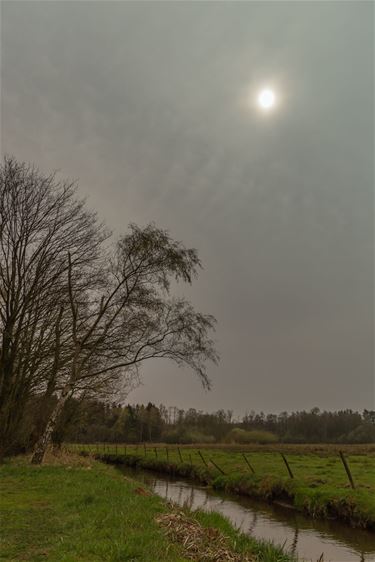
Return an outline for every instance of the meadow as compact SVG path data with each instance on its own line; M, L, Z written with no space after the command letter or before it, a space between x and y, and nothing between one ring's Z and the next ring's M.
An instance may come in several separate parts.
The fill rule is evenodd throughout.
M236 531L226 519L217 514L176 510L133 480L124 476L112 466L69 453L47 458L47 464L40 466L29 465L29 458L19 458L11 459L0 466L1 497L0 508L0 560L11 562L23 560L33 562L49 561L54 562L124 562L178 562L216 560L215 553L222 551L224 560L258 562L292 562L292 557L279 548L267 543L261 543Z
M299 445L245 446L205 446L200 448L191 446L167 446L160 444L151 447L144 445L96 445L74 445L74 449L97 455L110 462L120 462L133 466L189 477L209 484L216 488L271 501L285 501L311 516L324 518L335 517L352 525L371 529L375 527L375 446ZM349 469L353 484L353 488L343 462L344 458Z

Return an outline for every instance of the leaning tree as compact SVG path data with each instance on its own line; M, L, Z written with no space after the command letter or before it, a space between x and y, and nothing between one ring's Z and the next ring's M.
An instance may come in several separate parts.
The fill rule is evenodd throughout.
M137 376L139 365L148 359L159 358L169 359L180 365L187 365L196 373L205 387L210 387L206 371L206 360L216 362L217 356L213 342L209 335L216 322L212 316L198 313L186 299L178 299L170 297L171 281L191 282L201 264L195 250L185 248L182 244L171 239L167 232L150 225L143 229L131 224L129 233L119 239L113 251L105 261L106 265L100 273L101 280L97 287L81 290L73 287L74 263L68 254L67 292L69 296L70 318L62 330L60 337L70 351L59 374L58 387L59 396L46 427L35 448L32 463L38 463L42 461L59 416L68 398L83 393L99 393L108 388L118 388L132 376Z
M172 297L171 288L177 282L191 283L201 266L197 252L172 239L167 232L150 225L142 229L132 224L129 231L110 246L108 233L77 196L75 186L68 182L58 181L55 175L44 176L36 168L6 157L0 169L0 454L11 452L28 402L33 396L43 397L41 411L44 423L33 453L33 463L41 463L56 424L68 398L118 393L126 386L131 387L137 379L139 367L146 359L164 358L189 367L196 373L204 386L209 387L206 367L207 359L216 362L218 358L210 335L215 323L214 317L197 312L187 300ZM45 406L52 403L54 407L50 410Z

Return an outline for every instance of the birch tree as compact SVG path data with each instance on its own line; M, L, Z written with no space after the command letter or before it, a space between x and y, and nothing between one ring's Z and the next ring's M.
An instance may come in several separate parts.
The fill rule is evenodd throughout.
M139 368L144 361L159 358L168 359L195 372L205 387L210 387L206 369L207 361L217 362L217 355L210 335L215 323L214 318L196 311L186 299L173 298L171 288L178 282L191 283L201 267L197 252L172 239L167 232L149 224L145 229L132 224L129 231L110 247L108 233L78 197L74 184L41 174L39 169L6 157L0 167L0 457L14 449L25 406L32 396L44 397L46 405L55 403L36 446L33 457L33 463L41 463L53 431L66 402L70 396L78 398L117 394L137 384Z
M106 260L107 266L102 273L101 287L84 293L74 290L72 281L75 267L69 254L68 256L67 291L69 296L70 318L63 339L70 342L71 356L65 360L59 379L59 397L46 428L35 449L32 462L41 463L52 434L65 403L70 396L78 396L83 392L100 392L107 388L120 388L123 381L138 375L139 366L146 360L160 358L171 360L180 366L186 365L195 372L204 387L209 388L210 384L206 369L207 361L217 362L218 357L210 335L215 323L214 317L196 311L188 301L171 297L171 282L191 283L201 265L195 249L187 249L182 244L171 239L168 233L152 225L142 229L132 224L129 233L119 239L114 251Z

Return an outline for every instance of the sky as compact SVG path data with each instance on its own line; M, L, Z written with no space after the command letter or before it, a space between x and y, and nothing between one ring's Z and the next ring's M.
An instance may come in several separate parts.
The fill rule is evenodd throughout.
M238 416L249 410L272 412L303 409L375 408L374 354L374 3L357 1L294 2L32 1L1 1L1 151L78 182L80 194L116 234L125 232L130 221L143 225L153 222L169 231L173 237L198 250L205 268L192 287L180 289L198 309L217 318L216 342L222 361L208 370L214 388L206 393L193 373L161 360L144 365L142 386L129 395L129 402L145 402L205 410L232 409ZM273 87L278 105L266 114L253 102L262 87Z

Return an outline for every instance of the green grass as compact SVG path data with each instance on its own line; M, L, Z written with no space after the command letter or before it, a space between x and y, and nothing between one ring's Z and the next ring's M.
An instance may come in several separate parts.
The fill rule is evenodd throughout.
M185 560L175 547L168 544L153 518L165 508L158 498L137 496L134 492L136 485L118 477L112 468L98 463L93 470L82 467L51 466L39 467L6 465L0 471L2 483L1 498L1 510L2 516L1 529L3 537L0 559L9 561L22 560L38 561L45 560L70 562L77 561L149 561L164 560L173 562Z
M190 447L179 447L184 463L182 463L176 447L168 447L168 460L165 446L159 445L156 450L149 448L145 456L143 447L127 446L127 455L131 457L140 457L143 468L156 468L169 470L164 465L172 465L175 473L212 483L213 487L269 500L287 499L299 509L313 516L323 518L334 516L359 527L375 528L375 449L371 447L345 447L344 451L353 476L356 488L352 490L336 446L292 446L267 446L242 449L230 447L203 447L199 449L208 465L207 470L196 448ZM290 479L280 451L285 453L295 478ZM243 457L243 449L255 472L253 476ZM116 453L116 446L106 446L106 453ZM118 446L117 451L119 455L124 453L124 446ZM226 474L222 475L213 463L214 463ZM87 450L88 446L76 446L82 448ZM97 450L91 445L91 451Z
M112 467L90 460L91 466L34 466L23 463L10 462L0 466L1 490L0 512L1 516L0 528L2 537L0 559L8 562L15 561L88 562L107 561L186 562L180 545L170 543L155 521L156 516L171 509L161 499L154 495L144 496L136 493L139 483L125 478ZM287 554L269 544L259 543L239 533L230 526L229 522L217 514L198 513L194 514L204 527L218 527L230 538L233 551L256 554L259 562L286 562L292 560Z
M228 519L216 512L208 512L199 510L194 513L194 517L205 527L214 527L218 529L225 535L230 538L235 547L235 551L244 554L246 554L250 552L254 554L256 561L273 562L298 562L294 556L285 551L283 547L273 543L274 542L256 540L244 534L238 532L231 524Z
M200 447L184 446L179 447L184 461L190 464L190 455L193 464L197 466L205 466L198 452L199 450L209 465L211 459L228 474L238 473L247 474L249 469L241 454L245 452L256 473L271 475L278 477L288 477L287 470L279 452L284 453L289 462L295 478L299 480L308 482L315 481L345 489L350 485L338 451L343 450L348 461L357 488L369 489L375 491L375 446L352 446L320 445L315 446L283 445L278 444L273 446L204 446ZM167 460L166 445L147 447L147 457ZM144 457L144 446L126 445L126 453ZM168 446L168 457L171 462L180 463L177 446ZM123 454L125 449L123 445L105 445L105 452ZM71 445L78 450L87 450L104 452L102 444L96 450L96 445ZM156 458L154 449L158 450ZM212 464L211 468L215 471Z

